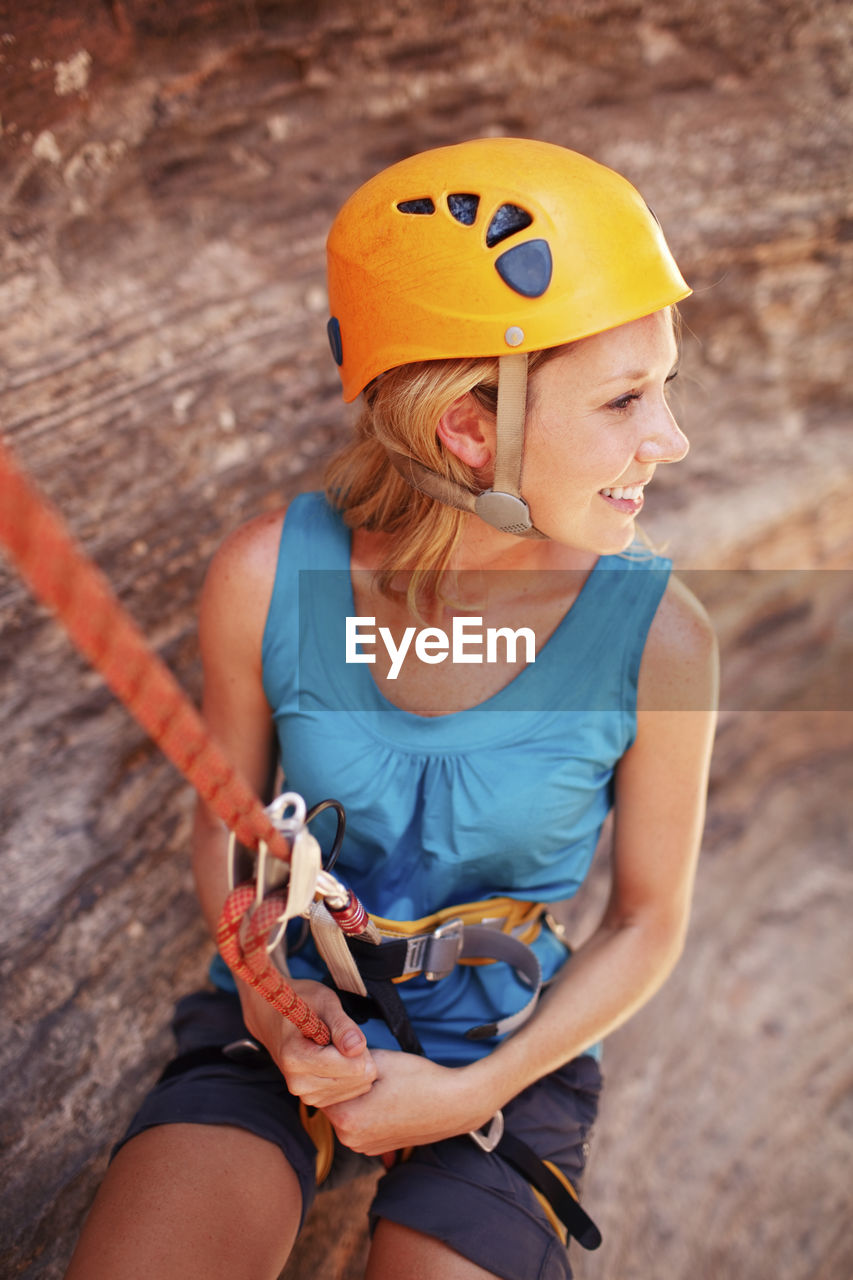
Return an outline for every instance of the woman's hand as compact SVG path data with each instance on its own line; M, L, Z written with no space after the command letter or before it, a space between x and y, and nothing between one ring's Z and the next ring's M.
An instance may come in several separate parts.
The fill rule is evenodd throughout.
M400 1052L375 1050L372 1057L379 1072L372 1088L360 1097L323 1107L341 1142L353 1150L369 1155L378 1155L407 1146L423 1144L462 1134L487 1124L495 1109L476 1082L477 1073L472 1067L446 1068L418 1056Z
M298 980L290 983L294 990L307 1001L329 1028L333 1042L323 1048L308 1039L261 996L241 983L240 992L245 1022L251 1034L265 1046L284 1076L290 1091L311 1106L323 1108L357 1098L369 1091L377 1076L377 1070L363 1034L357 1024L345 1014L336 994L322 984L308 980Z

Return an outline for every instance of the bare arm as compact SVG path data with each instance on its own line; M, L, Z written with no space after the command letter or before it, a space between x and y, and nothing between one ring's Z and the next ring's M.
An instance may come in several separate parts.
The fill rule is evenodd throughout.
M529 1023L488 1056L464 1068L449 1070L398 1055L375 1054L381 1076L369 1097L331 1108L330 1114L344 1142L371 1153L397 1145L433 1140L479 1126L530 1083L567 1062L623 1023L654 994L670 973L683 947L704 817L706 788L715 719L717 664L715 641L702 610L679 583L669 586L650 633L640 675L637 737L617 769L612 888L608 904L597 930L573 956Z
M199 633L204 672L203 715L214 736L259 795L268 778L273 726L262 682L262 639L273 586L282 521L280 514L262 517L241 528L225 542L211 564L202 596ZM323 1050L305 1040L296 1029L251 988L237 982L246 1025L276 1059L292 1091L314 1106L356 1096L369 1088L376 1071L361 1030L345 1016L335 995L317 982L294 984L330 1027L334 1044ZM192 864L199 898L209 929L214 933L227 891L227 829L201 802L197 807L193 836Z
M240 529L223 544L212 562L204 586L200 607L199 638L204 672L203 715L210 730L259 796L266 782L272 743L271 713L263 692L261 673L261 641L275 573L275 550L281 527L281 518L267 518ZM227 891L226 854L228 833L223 823L200 802L196 811L193 838L193 868L202 908L211 933L215 934L218 917Z
M695 603L678 584L672 586L656 620L641 668L637 737L617 767L611 893L602 921L587 943L575 953L562 978L543 1001L542 1020L551 1023L549 1036L537 1024L523 1040L523 1033L506 1044L507 1057L525 1054L529 1067L549 1069L583 1050L627 1020L660 987L673 968L683 948L704 821L707 782L715 719L717 684L716 648L711 630ZM552 1042L550 1052L542 1041Z

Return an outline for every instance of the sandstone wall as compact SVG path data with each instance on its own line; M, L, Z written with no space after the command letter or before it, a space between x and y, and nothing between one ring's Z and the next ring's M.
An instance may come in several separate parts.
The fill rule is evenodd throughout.
M51 496L180 680L199 693L192 613L206 562L223 535L249 515L315 483L325 456L347 428L324 338L323 239L336 206L374 170L414 150L488 132L538 136L588 151L631 176L658 213L695 294L687 305L680 413L694 444L689 460L656 485L648 526L686 569L802 569L783 589L763 576L735 609L721 579L705 579L732 659L691 948L671 985L611 1043L610 1096L587 1195L608 1236L604 1254L582 1268L603 1280L742 1275L841 1280L853 1260L843 1233L842 1135L849 1132L849 1035L844 1038L844 751L850 747L850 713L828 711L845 692L851 610L844 573L821 579L811 571L849 564L851 443L847 370L851 284L849 9L831 0L518 3L318 0L314 4L162 0L35 0L0 11L2 431L21 461ZM115 1136L168 1053L171 999L202 979L210 952L194 905L186 851L192 796L13 577L0 566L0 864L3 876L0 1272L7 1276L59 1277ZM333 1200L288 1275L357 1276L365 1243L348 1209L370 1189L364 1185ZM341 1211L340 1246L330 1260L328 1219ZM774 673L756 711L756 680Z

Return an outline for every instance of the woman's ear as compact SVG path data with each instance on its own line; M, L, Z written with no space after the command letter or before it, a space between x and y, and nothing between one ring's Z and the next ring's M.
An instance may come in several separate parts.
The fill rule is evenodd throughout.
M494 455L494 426L484 415L470 394L466 393L453 402L439 419L437 430L438 437L446 448L463 462L475 470L480 470L490 464Z

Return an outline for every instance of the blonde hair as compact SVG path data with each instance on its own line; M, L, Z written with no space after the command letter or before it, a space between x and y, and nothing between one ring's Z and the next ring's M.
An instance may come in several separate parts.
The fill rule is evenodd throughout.
M443 445L437 433L438 421L454 401L469 392L481 410L494 419L497 405L498 357L424 361L390 369L368 386L352 440L331 460L324 477L328 501L340 510L348 527L393 535L392 546L375 574L376 589L392 598L402 594L391 585L400 572L409 574L406 598L416 613L419 604L442 600L441 577L448 569L468 514L424 495L405 481L388 458L387 447L415 460L425 467L476 492L484 487L480 477ZM532 353L528 359L529 373L566 347Z

